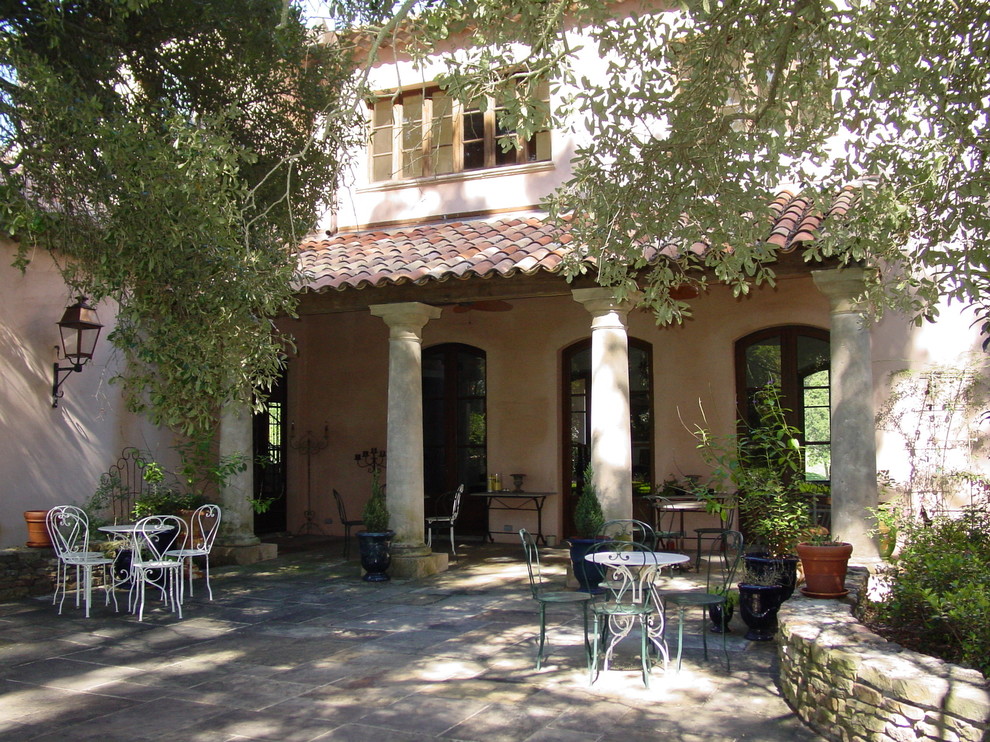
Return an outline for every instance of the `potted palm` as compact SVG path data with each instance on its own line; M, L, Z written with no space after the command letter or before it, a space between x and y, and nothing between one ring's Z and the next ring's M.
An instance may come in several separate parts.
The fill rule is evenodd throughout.
M582 488L574 513L574 525L576 536L568 539L572 569L581 591L592 593L599 591L602 574L600 566L588 562L585 558L588 552L598 540L598 535L604 523L604 517L596 488L593 482L593 467L589 464L584 470Z
M394 533L389 528L389 515L384 490L381 484L379 471L375 469L372 473L372 494L365 506L361 517L366 529L357 533L361 565L365 572L362 580L370 582L389 581L387 570L390 565L390 546Z

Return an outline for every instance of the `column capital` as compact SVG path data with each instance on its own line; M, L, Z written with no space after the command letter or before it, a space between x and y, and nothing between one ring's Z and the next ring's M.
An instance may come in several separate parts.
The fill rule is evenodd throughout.
M441 308L418 302L404 302L402 303L370 305L369 309L372 315L382 318L392 331L391 336L396 337L403 334L412 333L418 338L422 329L429 320L439 318L442 312Z
M868 304L862 298L866 286L865 271L859 267L848 267L849 268L811 271L816 287L830 300L832 313L864 312L868 310Z
M619 324L615 326L625 327L626 317L633 307L633 300L618 300L613 289L601 287L596 288L572 289L572 296L575 301L582 304L594 319L593 327L605 326L596 321L602 318L614 317Z

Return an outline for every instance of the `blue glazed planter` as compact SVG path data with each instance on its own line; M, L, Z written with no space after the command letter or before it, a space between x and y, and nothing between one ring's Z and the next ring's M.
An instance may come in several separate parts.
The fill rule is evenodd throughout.
M604 576L602 566L586 561L585 556L602 539L592 538L569 538L568 542L570 546L570 555L573 573L579 584L579 591L595 594L601 593L603 589L599 586Z
M356 534L358 539L361 565L365 572L362 580L370 582L390 581L390 577L386 573L390 565L390 544L394 535L394 531L380 532L361 531Z

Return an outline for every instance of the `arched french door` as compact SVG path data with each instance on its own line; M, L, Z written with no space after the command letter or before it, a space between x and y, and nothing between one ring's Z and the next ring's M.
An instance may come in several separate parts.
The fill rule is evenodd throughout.
M591 456L591 339L585 339L566 348L563 353L563 415L564 423L562 456L564 477L564 493L562 530L565 537L573 534L573 513L583 482L583 473ZM650 492L653 480L653 458L652 346L646 342L630 337L629 344L630 415L632 445L632 466L633 490L636 495Z
M427 498L426 512L430 513L438 495L450 492L463 482L466 492L484 491L487 472L487 400L486 355L483 350L465 344L449 343L426 348L423 352L424 472L424 491ZM488 529L487 516L483 498L464 497L456 527L458 534L486 534Z
M801 431L801 441L805 454L805 479L825 481L830 480L830 344L828 331L813 327L792 325L766 328L736 341L736 378L737 404L743 420L753 425L758 419L753 403L753 395L760 388L772 383L780 388L782 406L786 411L788 423Z

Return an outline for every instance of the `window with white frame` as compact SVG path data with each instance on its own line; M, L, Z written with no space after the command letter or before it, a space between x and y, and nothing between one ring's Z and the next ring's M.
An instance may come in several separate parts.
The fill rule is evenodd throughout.
M500 123L501 102L491 97L465 106L437 87L416 89L378 98L371 102L370 181L377 182L428 177L551 160L551 138L549 129L540 130L527 139ZM538 94L549 110L549 86L544 82L538 89Z

